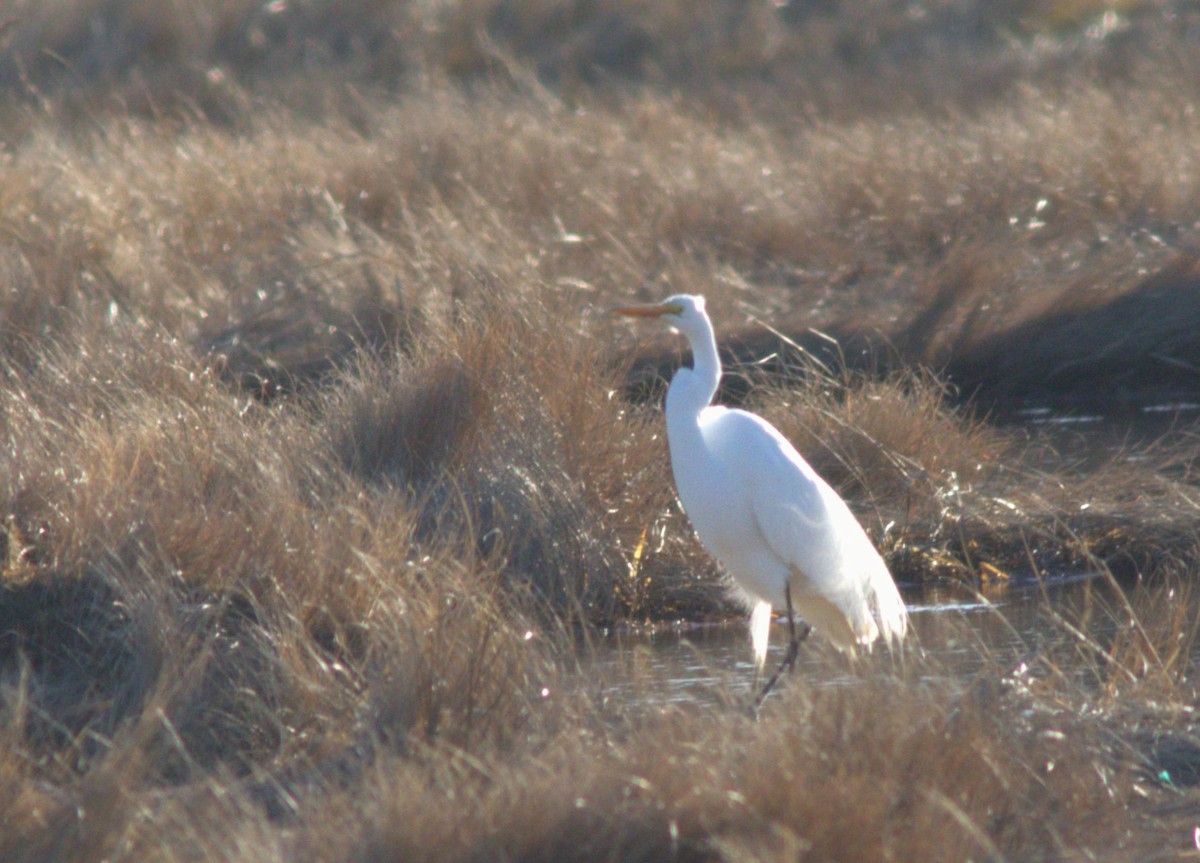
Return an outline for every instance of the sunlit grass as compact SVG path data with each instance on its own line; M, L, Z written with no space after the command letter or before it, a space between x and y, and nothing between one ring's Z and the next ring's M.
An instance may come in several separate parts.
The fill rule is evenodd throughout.
M993 422L1014 400L1101 397L1110 406L1195 391L1197 126L1185 4L1052 3L1031 31L1029 3L875 2L856 4L402 4L222 3L8 4L0 16L0 380L0 852L3 860L793 860L1132 859L1188 849L1195 817L1195 436L1175 427L1172 439L1075 464L1047 436ZM1015 662L962 634L977 670L964 677L918 648L852 665L814 638L812 680L795 675L755 722L732 682L698 705L611 699L590 658L603 630L741 617L675 501L657 395L681 357L678 343L625 328L606 309L676 291L704 292L731 362L724 397L772 419L850 501L901 581L950 583L995 596L1020 580L1097 572L1088 602L1046 608L1056 635ZM655 677L633 670L628 689L649 692Z

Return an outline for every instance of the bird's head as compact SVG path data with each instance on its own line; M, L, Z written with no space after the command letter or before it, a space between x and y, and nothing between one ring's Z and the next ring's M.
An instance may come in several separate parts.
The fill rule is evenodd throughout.
M616 308L613 313L627 316L645 318L660 318L670 325L673 330L691 332L694 325L707 320L704 297L697 295L678 294L672 296L657 304L629 306Z

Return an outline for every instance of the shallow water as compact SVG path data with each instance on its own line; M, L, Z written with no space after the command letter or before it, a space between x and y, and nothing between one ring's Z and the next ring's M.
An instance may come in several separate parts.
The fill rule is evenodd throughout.
M1085 577L1050 584L1026 583L981 595L953 586L939 586L905 594L912 626L903 653L910 657L921 651L921 677L970 677L985 669L1016 669L1031 664L1048 649L1076 641L1055 615L1077 621L1080 609L1110 593L1107 585ZM596 686L597 694L616 703L655 704L698 702L705 703L747 698L754 683L753 659L746 622L736 622L612 634L596 641L593 660L584 671L584 686ZM885 668L907 660L879 648L854 667L816 633L802 645L795 673L812 687L850 685L863 679L862 662ZM786 623L777 618L772 627L768 671L782 659L788 638ZM1103 638L1115 626L1111 615L1096 614L1088 625L1090 636Z
M1073 464L1084 468L1098 466L1114 458L1140 461L1144 456L1143 450L1174 442L1184 435L1193 436L1200 427L1200 403L1181 399L1130 406L1118 411L1081 406L1071 409L1040 404L1020 406L1005 414L993 417L998 426L1025 430L1051 443L1047 467Z

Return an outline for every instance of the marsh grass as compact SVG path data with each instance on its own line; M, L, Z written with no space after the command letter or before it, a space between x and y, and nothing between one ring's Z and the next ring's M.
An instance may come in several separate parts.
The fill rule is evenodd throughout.
M859 4L346 4L62 3L0 7L0 860L346 859L1138 859L1190 835L1194 801L1195 436L1176 426L1170 440L1076 463L1048 438L992 422L1018 399L1137 405L1195 393L1196 88L1186 3L1075 4L878 2ZM1093 603L1058 613L1062 639L1016 671L1008 657L986 656L966 681L916 652L845 669L828 650L819 667L851 675L846 687L794 680L757 722L729 691L703 707L614 704L589 680L588 645L602 628L740 617L674 498L658 396L681 356L675 342L613 322L606 308L679 290L706 294L731 371L721 396L769 416L850 501L902 581L954 580L993 596L1024 578L1102 572Z
M1049 834L1006 812L1005 800L1018 788L1091 813L1098 821L1079 828L1098 830L1113 804L1102 797L1066 801L1061 792L996 754L1005 749L1004 733L984 718L986 707L973 698L878 682L865 688L790 693L786 704L776 705L788 719L759 722L726 711L706 716L676 711L653 720L613 746L565 741L542 756L543 771L519 765L500 771L480 798L469 798L449 815L450 821L428 826L438 834L470 837L464 848L446 847L447 860L507 856L517 859L713 859L753 857L784 859L795 854L852 854L857 859L882 859L893 847L926 859L961 859L961 855L1004 848L1010 853L1030 853L1052 841ZM379 859L419 844L413 833L384 829L367 839L368 859ZM955 776L972 775L970 790L949 787ZM1049 754L1026 748L1030 766ZM504 826L483 831L469 826L480 822ZM379 818L385 825L399 823L391 811ZM1082 837L1059 836L1064 845ZM1087 769L1067 761L1063 769Z
M642 619L683 607L721 615L723 594L672 502L658 412L621 399L620 376L596 345L553 325L554 306L513 311L484 296L432 338L381 356L368 352L305 396L264 402L230 384L215 362L169 334L112 323L77 328L79 343L43 343L32 367L11 366L3 417L7 445L3 695L9 787L3 855L15 859L245 857L531 859L784 857L799 853L881 859L902 850L931 860L983 851L1021 857L1051 843L1064 850L1124 843L1132 788L1153 763L1181 774L1187 649L1191 604L1160 597L1121 619L1153 615L1153 624L1080 651L1102 693L1100 719L1072 719L1089 698L1070 677L1046 675L1038 687L997 686L1009 669L986 665L975 690L951 679L929 684L925 659L897 668L867 667L848 689L795 686L755 725L733 697L709 711L669 708L656 714L601 706L565 684L579 623ZM846 493L882 514L903 507L938 526L947 518L933 503L972 456L992 465L1009 459L1005 435L954 414L935 379L875 380L853 374L800 389L753 388L762 408L798 439ZM1131 702L1180 705L1138 722L1158 732L1126 739L1117 721ZM1029 702L1054 707L1056 737L1022 723ZM902 481L919 465L922 487L911 493Z
M224 860L266 853L261 843L298 859L696 859L785 859L853 854L856 859L886 859L899 854L934 860L986 855L1035 860L1090 849L1108 859L1141 859L1191 840L1177 815L1189 788L1153 778L1167 765L1183 778L1187 754L1175 736L1144 734L1133 747L1116 732L1128 695L1116 695L1112 685L1153 687L1156 716L1139 719L1147 731L1175 710L1186 710L1192 690L1182 666L1163 659L1166 647L1196 625L1193 606L1186 627L1148 628L1145 646L1158 658L1120 668L1089 650L1090 681L1058 664L1078 640L1064 626L1086 626L1081 616L1065 610L1063 639L1015 670L997 654L968 682L942 672L937 660L910 654L902 668L861 668L849 686L820 686L795 677L757 722L740 705L631 709L626 719L588 720L588 697L556 694L538 726L502 748L477 754L438 745L379 755L352 786L316 785L301 801L290 839L280 839L236 790L223 805L198 788L187 799L143 798L155 814L130 830L127 848L165 855L202 852ZM1179 594L1150 590L1110 605L1099 593L1084 614L1144 615ZM213 817L236 837L238 853L194 825ZM1119 637L1093 643L1112 660L1125 653ZM184 834L168 832L184 805L193 805ZM1141 818L1157 825L1149 834L1135 832ZM1171 818L1153 814L1166 804L1176 807Z

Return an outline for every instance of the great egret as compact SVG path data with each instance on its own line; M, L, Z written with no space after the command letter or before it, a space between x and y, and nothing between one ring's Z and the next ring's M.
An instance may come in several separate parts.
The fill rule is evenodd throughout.
M800 642L809 632L798 635L793 618L796 611L841 649L853 652L856 646L870 647L882 634L890 646L905 637L908 613L887 567L843 499L810 467L787 439L767 421L747 411L711 405L722 372L714 332L701 296L675 295L658 304L617 308L616 314L662 319L687 338L693 353L693 366L678 369L669 386L665 410L671 464L680 500L702 544L722 564L751 607L751 634L757 669L761 672L766 658L772 608L786 612L791 638L785 658L756 698L759 704L782 673L794 666Z

